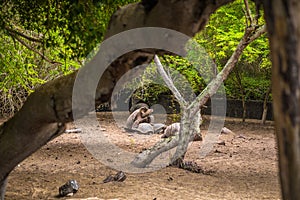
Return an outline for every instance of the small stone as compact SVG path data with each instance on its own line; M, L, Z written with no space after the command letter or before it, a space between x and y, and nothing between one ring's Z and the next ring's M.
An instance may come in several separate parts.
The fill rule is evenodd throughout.
M234 134L231 130L225 127L223 127L221 131L221 134Z
M70 197L74 195L74 193L70 193L65 196Z
M65 130L65 133L81 133L82 131L82 130L78 128L76 129L71 129Z
M222 153L222 152L216 149L215 152L216 153Z
M69 181L65 183L65 184L60 187L59 188L59 195L62 197L73 195L78 191L79 187L79 186L76 180L69 180Z
M120 171L114 176L114 180L119 182L123 182L127 177L125 173L121 171Z
M237 136L237 138L246 139L248 139L243 135L241 134Z
M194 137L193 141L202 141L203 139L202 140L202 135L200 134L195 134Z
M224 141L220 141L216 144L220 145L224 145L225 147L225 141L223 140Z
M114 181L114 177L111 175L110 175L104 179L103 182L103 183L107 183L113 181Z
M103 183L106 183L114 181L121 182L123 182L127 177L125 173L121 171L119 171L115 176L111 175L110 175L103 180Z

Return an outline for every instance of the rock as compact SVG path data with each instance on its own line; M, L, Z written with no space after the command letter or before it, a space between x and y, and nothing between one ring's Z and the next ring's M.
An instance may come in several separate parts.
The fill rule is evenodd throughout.
M123 182L127 177L125 173L121 171L119 171L115 176L111 175L110 175L103 180L103 183L106 183L114 181L121 182Z
M247 140L245 139L247 139L246 136L245 136L241 134L236 137L238 138Z
M69 180L69 181L65 183L65 184L60 187L59 188L59 194L61 197L70 196L71 196L77 192L79 188L79 186L76 180Z
M79 128L75 128L77 129L71 129L65 130L65 133L80 133L83 131Z
M113 181L114 181L114 176L110 175L104 179L103 182L103 183L107 183Z
M125 173L121 171L119 171L114 177L114 181L123 182L127 177Z
M225 147L225 141L223 140L216 143L219 145L224 145Z
M223 127L221 131L221 134L234 134L231 130L225 127Z
M195 134L193 140L194 141L202 141L203 139L201 134Z

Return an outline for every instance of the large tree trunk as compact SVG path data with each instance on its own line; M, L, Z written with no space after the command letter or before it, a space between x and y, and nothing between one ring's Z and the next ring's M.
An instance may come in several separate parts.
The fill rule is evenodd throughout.
M281 183L283 199L300 199L300 114L300 11L300 2L295 0L264 0L265 19L266 18L272 56L272 90L274 110L275 124L277 137L279 148L279 162Z
M12 118L0 127L0 188L2 189L0 197L4 195L3 187L6 178L16 165L49 141L60 134L64 131L64 124L72 120L72 89L76 75L75 73L47 83L35 91L28 99L20 111ZM122 8L112 17L106 38L126 30L138 27L161 27L173 29L186 34L192 36L202 29L208 20L209 16L219 7L234 0L218 0L214 1L208 0L192 0L182 1L160 0L156 1L146 0L141 3L132 4ZM120 58L107 69L99 85L100 89L96 91L97 103L106 102L110 97L113 88L118 79L128 70L142 62L149 62L152 55L147 52L136 51Z

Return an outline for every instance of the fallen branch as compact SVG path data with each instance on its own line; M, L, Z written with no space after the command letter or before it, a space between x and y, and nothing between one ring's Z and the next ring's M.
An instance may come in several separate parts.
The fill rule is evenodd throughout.
M222 134L234 134L234 132L229 129L225 127L223 127L221 131Z
M181 169L182 169L195 173L200 173L206 175L210 175L214 173L214 171L210 170L205 170L195 162L191 161L184 161L175 165L169 165L172 166L177 167Z

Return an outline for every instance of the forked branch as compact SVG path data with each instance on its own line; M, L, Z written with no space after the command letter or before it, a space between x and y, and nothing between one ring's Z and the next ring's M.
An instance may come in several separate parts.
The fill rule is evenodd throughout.
M178 90L175 86L172 80L167 74L164 69L162 64L161 64L160 60L156 54L154 57L154 61L157 66L157 70L162 77L164 81L167 85L168 87L174 95L175 97L178 101L181 106L186 107L187 104L185 100L182 96Z

